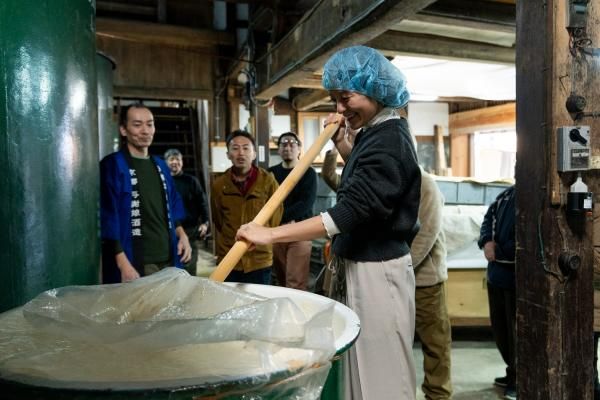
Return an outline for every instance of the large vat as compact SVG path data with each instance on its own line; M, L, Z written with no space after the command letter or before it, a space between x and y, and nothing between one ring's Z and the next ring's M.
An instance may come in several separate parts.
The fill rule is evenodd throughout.
M95 2L90 0L69 0L37 1L1 0L0 5L0 47L2 52L0 64L0 154L2 195L0 199L0 220L5 232L0 243L0 312L23 304L48 288L77 284L90 284L99 282L100 242L98 232L99 175L96 72L95 67Z
M65 288L47 292L26 305L0 315L0 391L5 398L52 399L240 399L250 396L254 399L317 399L329 370L329 359L350 347L360 331L358 318L350 309L329 299L310 293L278 287L242 284L221 284L187 275L183 270L170 270L128 284ZM197 379L188 368L211 372ZM87 356L78 355L79 348L86 349ZM155 368L167 369L154 377ZM189 304L201 306L201 310L189 309ZM332 332L330 344L324 340ZM143 283L154 280L154 285L148 286ZM36 337L42 332L43 340Z

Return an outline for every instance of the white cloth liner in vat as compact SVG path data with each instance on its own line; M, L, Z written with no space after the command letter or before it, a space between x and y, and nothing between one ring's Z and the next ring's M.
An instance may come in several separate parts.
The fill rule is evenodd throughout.
M333 329L334 301L328 301L307 311L288 298L267 298L202 278L191 277L183 270L168 268L156 274L123 284L88 286L71 286L44 292L22 307L0 314L0 379L45 387L93 390L139 390L156 388L213 387L236 384L258 386L271 384L295 376L311 377L304 384L307 394L296 399L317 399L328 372L330 360L336 352Z

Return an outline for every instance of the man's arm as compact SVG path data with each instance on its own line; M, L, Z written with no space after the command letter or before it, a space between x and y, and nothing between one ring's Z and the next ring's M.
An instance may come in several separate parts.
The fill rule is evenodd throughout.
M508 261L513 261L515 258L516 247L515 238L515 207L514 188L512 187L502 193L504 194L502 202L498 202L496 207L497 217L496 237L498 241L495 247L495 258L499 260Z
M134 280L140 278L140 276L138 272L133 266L128 259L124 252L120 251L122 252L115 254L115 260L118 267L121 273L121 281L126 282Z
M181 197L176 189L174 182L165 163L161 160L161 169L162 169L166 179L169 205L172 221L176 225L175 234L178 239L177 246L177 254L179 255L181 263L187 263L191 258L191 248L188 237L180 223L186 218L186 211Z
M206 194L199 181L196 177L193 177L194 187L194 201L198 204L199 214L200 212L199 219L198 234L201 239L205 237L208 231L209 221L209 215Z
M323 180L333 191L337 191L340 183L341 178L339 174L338 175L336 170L337 164L337 160L338 152L336 147L328 151L327 151L323 162L321 172L321 176Z
M426 173L422 171L421 190L420 202L418 216L420 223L420 228L411 245L411 255L414 267L418 267L425 258L430 252L437 240L442 228L442 221L443 199L435 181Z
M182 226L180 225L176 227L175 232L178 239L177 249L177 253L180 257L182 263L186 263L190 261L192 252L189 240Z
M496 243L493 241L488 241L483 245L484 256L488 262L491 262L496 260L495 254L496 250Z
M489 207L484 217L480 230L480 237L478 241L478 245L480 249L484 249L483 248L487 242L493 241L493 222L496 203L497 202L493 202Z
M100 167L101 203L100 211L101 223L101 235L103 242L103 246L108 246L109 251L114 254L116 267L119 269L121 276L121 282L125 282L137 279L140 275L130 262L122 248L120 240L120 222L118 199L120 190L118 177L119 175L117 162L115 158L107 158L101 162Z
M493 239L493 223L496 204L497 206L497 201L494 201L489 207L485 215L481 226L480 233L480 237L478 241L478 246L483 250L485 258L489 262L495 261L495 250L496 244Z

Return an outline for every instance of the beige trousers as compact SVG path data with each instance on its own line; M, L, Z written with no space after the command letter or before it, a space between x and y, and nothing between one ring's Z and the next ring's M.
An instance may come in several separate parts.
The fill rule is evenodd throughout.
M350 400L414 400L416 395L416 375L412 351L415 326L415 281L410 254L400 258L382 262L361 262L345 261L346 297L347 305L358 314L361 322L361 332L356 342L345 356L345 399Z
M421 386L427 400L449 400L452 396L451 371L451 329L446 302L446 284L443 282L432 286L416 288L416 332L421 341L424 360L423 364L424 372L424 382Z

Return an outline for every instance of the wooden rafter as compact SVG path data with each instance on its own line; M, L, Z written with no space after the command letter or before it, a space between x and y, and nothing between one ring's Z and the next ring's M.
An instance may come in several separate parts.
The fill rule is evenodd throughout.
M258 68L260 86L257 94L258 98L271 98L319 70L329 56L339 49L347 46L365 43L386 31L388 27L413 15L418 11L431 4L435 0L355 0L343 2L336 0L325 0L312 9L297 25L260 60Z
M515 60L515 49L509 48L482 43L446 38L437 36L416 34L394 31L389 31L368 42L367 45L378 49L387 55L409 54L439 57L449 59L473 60L499 63L514 64Z
M515 5L502 2L493 2L481 0L439 0L420 11L418 15L426 15L450 18L456 20L477 22L497 25L502 25L514 28L516 25L516 9Z
M414 19L405 20L392 27L393 30L418 34L425 34L457 39L474 42L488 43L494 45L508 47L513 47L516 41L516 33L514 28L501 25L494 25L485 23L457 20L451 18L432 16L421 16L417 15Z
M118 20L116 19L96 18L96 33L98 36L135 42L163 46L186 48L204 48L216 45L233 45L234 41L233 35L225 32L195 29L171 25L146 22Z

